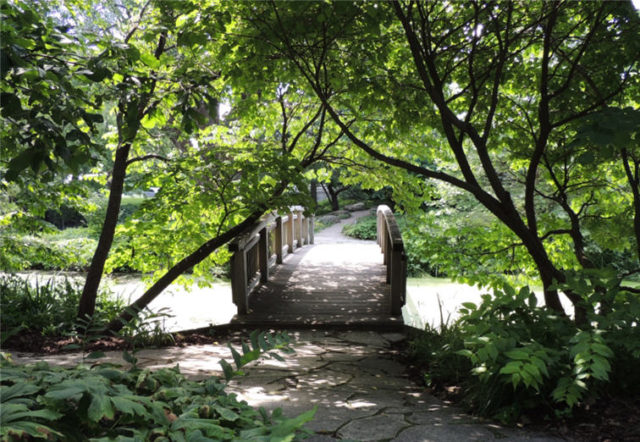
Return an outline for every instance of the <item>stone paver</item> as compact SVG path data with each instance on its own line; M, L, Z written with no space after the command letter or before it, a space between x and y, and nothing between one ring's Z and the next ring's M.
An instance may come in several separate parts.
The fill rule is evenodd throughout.
M400 333L386 334L371 332L290 331L297 353L285 356L285 362L263 358L245 369L247 376L231 380L228 390L255 407L262 407L270 411L281 407L286 416L294 416L317 406L315 418L306 428L317 433L307 441L324 442L339 440L372 441L478 441L482 440L529 441L538 442L560 440L550 436L517 429L505 428L468 415L430 395L408 378L402 365L392 358L391 346L402 337ZM182 372L188 377L196 379L222 374L218 362L221 357L231 361L230 349L222 342L216 345L202 345L141 351L137 355L141 366L151 368L179 365ZM45 360L51 364L74 365L81 360L81 356L68 354L42 357L37 355L13 354L14 361L24 363ZM126 366L119 353L110 351L105 360Z

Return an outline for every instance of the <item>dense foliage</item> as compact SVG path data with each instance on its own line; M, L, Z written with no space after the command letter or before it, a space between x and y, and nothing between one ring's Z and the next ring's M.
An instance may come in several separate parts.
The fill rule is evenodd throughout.
M511 251L519 269L535 273L544 286L546 306L564 313L555 281L566 282L570 271L596 268L593 252L609 250L636 253L638 193L637 92L640 18L629 3L594 2L587 7L570 2L494 3L473 2L470 8L439 2L396 1L382 4L339 2L327 4L263 3L258 7L239 4L229 8L237 15L251 18L237 22L237 33L252 36L243 42L260 54L277 53L283 65L297 70L326 107L329 115L356 147L345 154L347 160L361 166L359 180L374 188L388 183L394 187L394 199L408 211L417 212L461 192L469 198L484 221L463 227L464 244L435 242L450 249L465 249L477 264L462 270L481 282L491 282L482 276L503 271L504 256ZM576 321L584 322L587 315L580 296L566 285L562 293L574 304ZM607 112L619 118L603 118ZM623 279L631 268L619 273Z

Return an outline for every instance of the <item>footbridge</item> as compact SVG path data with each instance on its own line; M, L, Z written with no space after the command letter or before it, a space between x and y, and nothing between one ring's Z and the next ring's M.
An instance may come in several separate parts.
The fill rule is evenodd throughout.
M229 247L233 254L231 264L233 301L238 311L231 324L268 328L320 328L324 327L371 328L399 328L403 325L401 309L405 302L406 284L406 257L402 239L395 217L388 206L377 207L377 242L351 239L341 233L342 224L334 225L318 233L314 231L314 216L306 217L303 208L295 207L287 214L269 214L247 234L235 240Z

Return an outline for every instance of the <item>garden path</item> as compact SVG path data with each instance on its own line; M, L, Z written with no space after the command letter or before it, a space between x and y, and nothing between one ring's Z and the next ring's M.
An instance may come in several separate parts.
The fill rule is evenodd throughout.
M254 407L262 407L270 411L280 407L286 416L294 416L317 406L315 418L305 427L316 434L307 441L314 442L327 442L339 440L364 441L456 441L559 441L563 440L552 435L523 429L503 427L466 414L460 409L429 394L425 387L417 385L409 378L406 366L398 359L398 343L406 339L405 333L381 333L369 331L305 331L290 331L296 353L285 357L283 362L273 359L261 359L243 369L247 375L231 381L228 390L234 393ZM224 359L231 361L231 355L225 339L211 344L143 350L136 354L141 367L151 369L179 365L181 372L190 378L197 379L223 375L217 361ZM19 363L43 361L58 365L74 365L81 361L81 354L46 355L14 354L14 360ZM126 365L119 352L109 352L102 361Z

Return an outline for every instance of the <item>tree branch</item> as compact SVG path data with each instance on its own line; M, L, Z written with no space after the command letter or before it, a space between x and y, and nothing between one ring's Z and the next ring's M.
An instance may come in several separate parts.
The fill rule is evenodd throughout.
M151 159L155 159L160 160L166 162L170 162L172 161L168 158L160 155L154 154L147 154L149 155L144 155L139 157L135 157L130 159L125 163L127 167L132 164L136 162L145 161Z

